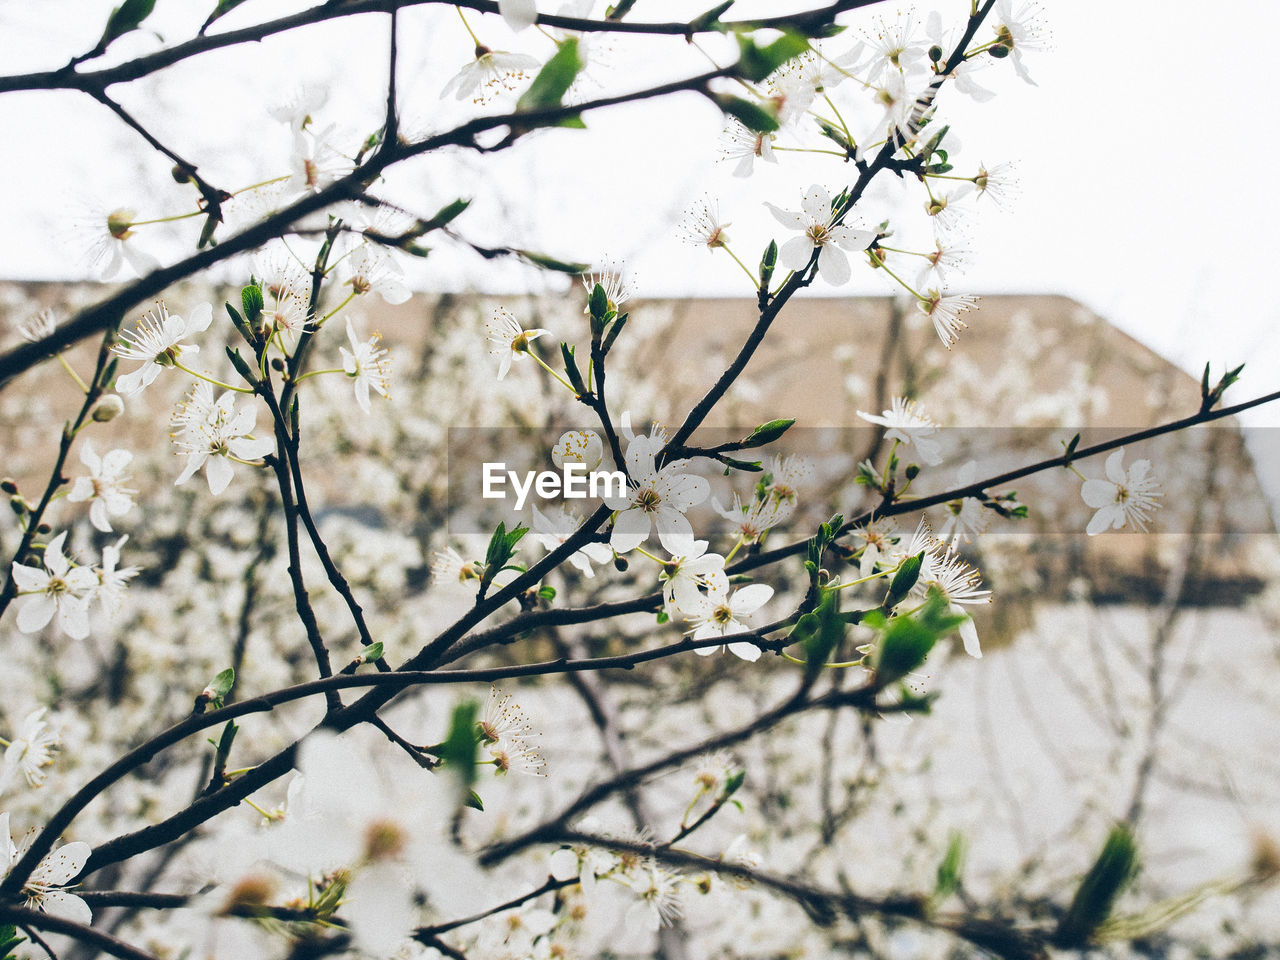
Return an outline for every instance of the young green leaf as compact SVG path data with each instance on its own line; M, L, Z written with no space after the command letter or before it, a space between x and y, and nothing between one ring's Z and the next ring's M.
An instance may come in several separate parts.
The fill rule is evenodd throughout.
M759 426L743 441L745 447L749 448L763 446L780 438L795 423L795 419L775 419Z
M710 95L724 113L735 118L750 130L760 133L770 133L779 129L779 122L775 113L757 103L732 95L719 93Z
M528 89L517 101L517 111L528 112L559 107L563 97L584 65L578 53L578 42L576 37L571 37L561 42L558 50L539 72Z
M799 33L789 31L764 47L759 47L751 37L739 35L737 39L740 47L740 54L736 69L740 76L753 82L761 82L785 62L803 53L810 48L808 39Z

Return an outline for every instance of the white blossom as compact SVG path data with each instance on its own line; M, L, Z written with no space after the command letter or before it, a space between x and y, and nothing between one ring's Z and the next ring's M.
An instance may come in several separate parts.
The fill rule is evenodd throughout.
M13 579L23 600L17 616L17 626L23 633L32 633L42 629L56 616L59 629L73 639L84 639L89 633L88 605L100 581L89 567L73 565L63 549L68 532L62 531L45 546L42 569L15 562L11 565Z
M799 212L784 210L769 202L765 203L777 221L787 228L801 230L803 235L790 239L779 248L778 262L786 269L799 272L807 268L814 252L818 250L818 270L824 280L834 285L840 285L848 281L851 275L851 269L844 251L864 250L876 239L877 233L873 230L859 230L846 225L834 223L831 197L824 187L814 184L806 191Z
M62 889L82 871L92 851L89 845L82 841L74 841L52 850L41 859L23 885L22 892L27 898L27 906L85 926L92 922L92 912L83 899ZM10 830L9 814L0 812L0 879L6 878L14 865L23 858L36 836L36 830L29 831L15 847Z
M729 595L727 583L711 583L706 596L699 595L685 618L691 625L692 639L699 640L722 636L727 637L751 631L756 626L754 615L773 595L774 587L763 584L751 584L740 588ZM740 658L749 661L757 661L761 654L760 648L750 641L740 641L727 643L729 651ZM695 653L706 656L721 650L723 646L697 647Z
M236 393L225 390L215 401L211 385L203 380L196 382L170 418L175 431L171 435L179 453L187 457L187 463L174 484L183 484L203 467L211 494L217 496L225 490L233 476L232 462L249 462L273 453L277 448L274 436L253 437L257 414L252 406L236 410Z
M512 91L540 67L539 61L528 55L493 50L479 45L474 60L464 66L446 85L439 95L443 98L452 94L458 101L471 97L476 104L486 103L503 91Z
M647 539L651 530L655 527L664 549L673 554L684 555L693 547L693 530L685 514L690 508L704 501L710 493L710 486L705 478L686 472L690 462L682 459L668 462L659 470L656 466L656 455L662 449L652 438L639 435L629 442L625 456L631 488L624 496L609 496L604 499L609 508L616 511L610 545L616 553L625 553L637 547Z
M866 421L886 427L885 438L913 446L921 459L928 465L935 465L941 462L942 456L939 441L934 437L940 426L921 412L919 405L903 397L894 397L891 407L878 416L859 410L857 415Z
M530 342L551 331L540 328L525 330L510 312L500 306L486 323L486 333L490 355L498 358L499 364L497 379L501 381L509 371L512 360L531 352Z
M1145 459L1136 461L1126 471L1123 466L1124 447L1111 453L1105 464L1106 479L1088 479L1082 484L1081 494L1086 504L1097 511L1089 522L1086 531L1091 536L1109 530L1129 526L1138 531L1146 532L1153 512L1158 508L1160 495L1159 482L1153 474L1151 462Z
M202 303L191 309L188 320L177 314L170 314L163 302L158 302L155 311L149 311L137 325L134 332L121 332L121 342L111 349L120 359L141 361L143 365L130 373L117 377L115 390L123 396L135 396L156 380L162 369L175 366L183 354L191 355L199 351L198 345L182 342L187 335L205 331L212 321L212 307L207 303Z
M40 788L47 778L46 767L52 764L60 739L45 718L48 708L39 708L26 716L6 748L0 768L0 793L4 792L20 771L29 788Z
M371 389L384 398L390 398L391 365L389 352L381 346L381 336L377 331L365 341L359 338L351 319L347 318L346 325L348 340L352 349L340 348L344 372L352 381L356 402L364 413L370 413L369 393Z
M125 471L134 456L129 450L115 449L100 458L94 450L90 441L86 439L80 453L80 460L90 471L89 475L76 478L67 497L68 502L92 501L90 507L90 521L97 530L111 533L110 517L124 516L133 506L133 496L137 491L123 485L129 479Z

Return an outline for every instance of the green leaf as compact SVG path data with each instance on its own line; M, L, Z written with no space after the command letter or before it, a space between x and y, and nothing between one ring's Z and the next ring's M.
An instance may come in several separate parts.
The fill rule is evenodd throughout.
M744 78L753 82L759 82L765 79L784 63L809 49L809 42L806 37L793 31L788 31L765 47L758 46L752 37L739 35L737 39L740 47L740 53L737 65L737 73Z
M726 0L695 18L689 22L689 32L694 33L712 30L723 33L728 28L720 20L720 16L732 6L735 0Z
M607 293L602 284L597 282L591 292L588 305L591 318L602 325L609 310L609 303Z
M791 635L792 639L800 642L804 650L807 675L816 676L845 635L848 625L840 615L840 596L837 590L824 589L817 608L801 617Z
M1111 830L1096 860L1081 882L1066 913L1063 917L1054 935L1053 942L1062 947L1075 948L1087 946L1096 930L1108 919L1118 897L1137 874L1139 863L1135 838L1127 825L1119 824Z
M124 0L120 7L115 8L109 17L102 36L98 44L98 48L104 48L119 37L137 28L151 14L156 0Z
M733 469L745 472L763 472L763 466L761 462L757 461L743 461L727 456L722 458L722 462L726 465L726 474L729 469Z
M601 347L603 353L607 354L612 347L628 321L629 314L623 314L615 319L609 327Z
M566 373L570 382L579 396L586 394L587 390L574 356L574 349L565 342L561 342L561 349Z
M589 264L561 260L538 252L520 249L514 251L519 257L532 264L541 268L578 276L589 269Z
M476 759L480 736L477 720L479 706L475 700L464 700L453 709L448 736L440 747L439 754L445 765L454 771L465 791L469 791L477 776Z
M935 904L945 901L959 886L967 850L967 841L961 832L953 830L949 835L948 846L945 854L937 869L936 880L933 898Z
M209 689L213 691L217 699L222 699L230 692L234 685L235 681L235 672L233 668L226 668L217 674L213 680L209 685Z
M743 441L744 445L749 448L763 446L780 438L795 423L795 419L775 419L759 426Z
M246 320L251 327L256 327L264 307L264 300L261 287L254 283L243 288L241 294L242 306Z
M722 799L727 799L737 792L743 784L745 780L746 772L745 768L738 770L729 776L726 780L720 795Z
M529 112L560 107L563 97L584 65L578 53L578 41L576 37L571 37L561 42L558 50L539 72L530 86L517 102L517 111Z
M217 750L218 754L223 757L229 756L231 750L239 728L234 721L229 721L224 727L218 743Z
M370 644L363 653L363 660L367 663L374 663L383 659L384 653L384 645L381 641Z
M735 118L750 130L761 133L768 133L778 130L779 122L775 113L757 103L729 94L711 94L712 98L724 113Z
M557 594L556 590L553 586L547 585L543 585L537 592L538 597L541 599L549 602L554 600Z
M16 960L10 951L25 941L25 937L18 935L16 926L9 924L0 924L0 955L5 960Z
M219 0L218 4L202 26L200 32L203 33L211 24L243 3L246 0Z
M484 808L483 801L475 790L468 790L468 795L464 801L464 806L483 812Z
M242 378L251 384L257 384L258 380L247 361L242 357L237 349L228 346L224 349L230 361Z
M419 225L420 235L438 229L447 225L469 207L471 200L459 198L441 208L433 217Z
M904 677L921 666L939 639L955 630L967 618L963 615L950 614L946 597L931 587L924 606L915 613L886 619L879 611L868 612L862 621L881 631L882 635L873 655L876 687L882 688Z

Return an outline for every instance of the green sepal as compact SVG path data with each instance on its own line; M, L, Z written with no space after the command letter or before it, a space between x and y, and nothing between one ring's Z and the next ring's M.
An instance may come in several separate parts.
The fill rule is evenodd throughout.
M565 95L584 65L578 52L578 41L576 37L570 37L560 43L559 49L542 68L529 87L517 102L517 110L521 112L531 112L559 107Z
M228 721L223 730L217 745L217 751L218 755L225 758L230 754L234 741L239 730L238 725L233 721Z
M726 466L726 474L731 470L738 470L744 472L750 472L757 473L763 471L763 464L759 461L744 461L725 456L720 459Z

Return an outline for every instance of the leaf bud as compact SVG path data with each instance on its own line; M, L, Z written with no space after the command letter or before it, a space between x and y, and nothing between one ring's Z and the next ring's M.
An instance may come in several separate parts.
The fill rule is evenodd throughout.
M123 399L115 394L105 394L97 400L91 411L91 417L95 422L106 423L118 417L125 409Z

